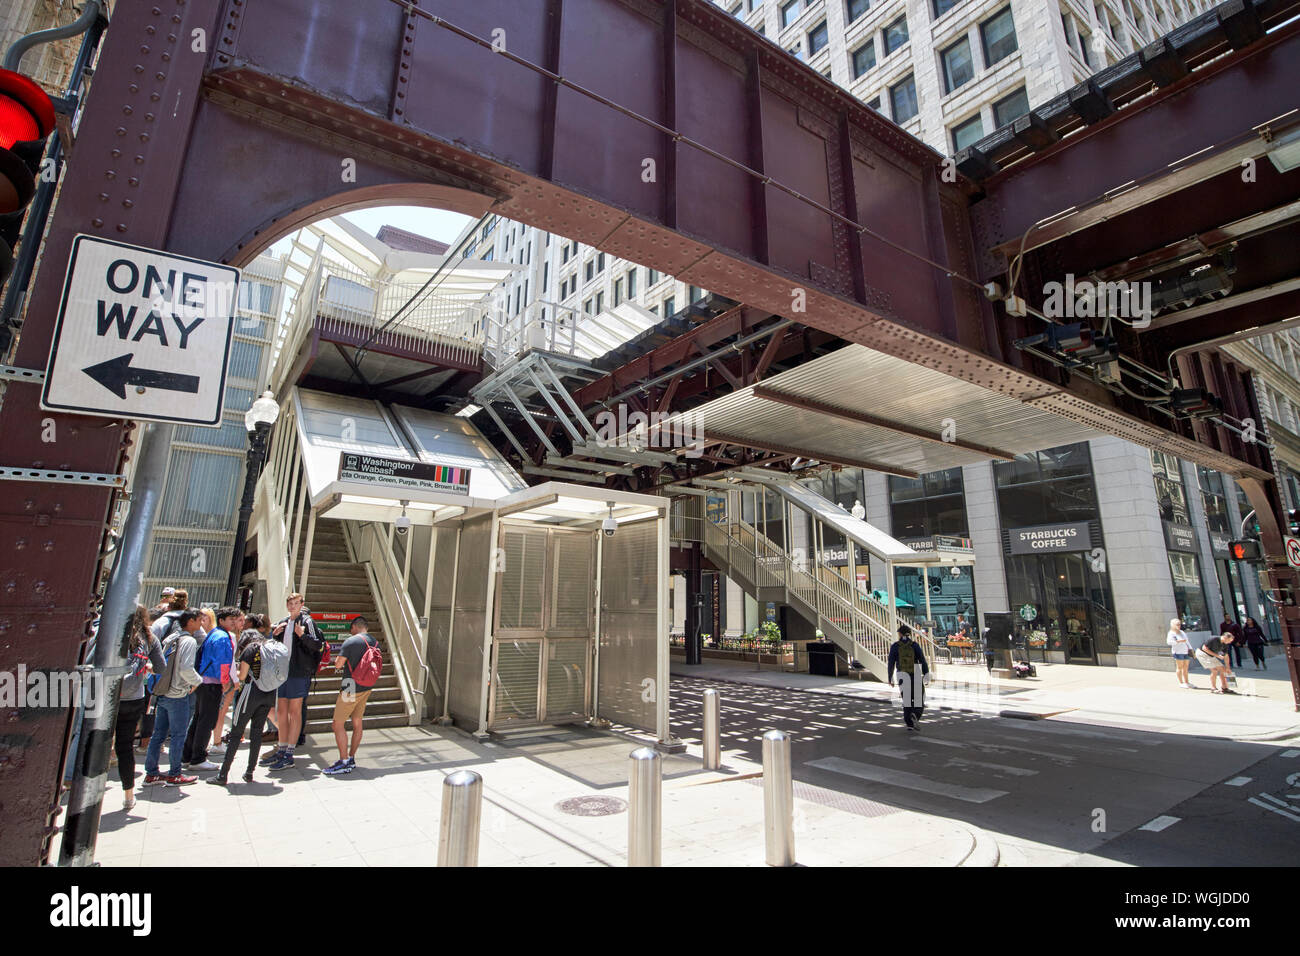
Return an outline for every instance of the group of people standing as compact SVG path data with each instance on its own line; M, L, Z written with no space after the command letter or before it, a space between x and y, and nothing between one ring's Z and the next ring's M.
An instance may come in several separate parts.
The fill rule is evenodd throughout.
M1241 647L1244 643L1250 651L1256 669L1266 669L1264 650L1266 639L1263 631L1253 617L1247 617L1245 627L1239 624L1225 613L1218 636L1209 638L1193 651L1187 633L1183 630L1181 618L1171 619L1167 639L1175 661L1176 680L1184 689L1194 689L1188 673L1192 656L1210 672L1211 691L1216 694L1236 694L1228 684L1233 675L1231 658L1235 657L1237 667L1242 665Z
M252 782L269 722L277 746L259 760L273 772L295 766L295 748L304 742L304 702L330 648L305 607L302 594L291 593L286 600L287 616L272 627L266 614L247 614L233 605L215 610L190 608L186 591L168 588L153 610L138 606L125 635L129 672L123 681L115 730L115 751L126 811L135 807L135 739L138 726L145 755L145 785L184 786L199 778L184 771L218 771L208 782L224 787L246 730L251 738L245 782ZM333 724L341 758L324 772L333 775L352 771L360 741L365 704L383 666L377 641L366 632L367 622L358 616L332 664L345 677L335 708ZM227 744L221 764L209 760L209 750ZM168 772L159 769L164 740L168 747ZM224 738L221 733L233 705L230 733ZM352 720L351 747L344 732L347 720Z

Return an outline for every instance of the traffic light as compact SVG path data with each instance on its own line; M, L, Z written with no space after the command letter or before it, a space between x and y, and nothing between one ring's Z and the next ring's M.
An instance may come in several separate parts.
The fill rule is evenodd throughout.
M1300 534L1300 509L1291 509L1286 512L1288 528L1288 533L1292 535L1296 535Z
M0 285L8 278L13 266L13 249L20 237L26 208L33 198L47 139L55 126L55 112L51 100L36 83L16 72L0 69Z
M1251 540L1237 540L1229 542L1229 553L1231 558L1237 560L1260 560L1262 556L1259 542Z

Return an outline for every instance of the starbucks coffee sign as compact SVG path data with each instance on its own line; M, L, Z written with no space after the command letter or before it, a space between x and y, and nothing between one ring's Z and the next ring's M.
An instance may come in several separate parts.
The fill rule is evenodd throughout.
M1090 551L1092 545L1088 524L1084 522L1073 523L1033 526L1009 530L1011 554L1034 554L1054 552Z

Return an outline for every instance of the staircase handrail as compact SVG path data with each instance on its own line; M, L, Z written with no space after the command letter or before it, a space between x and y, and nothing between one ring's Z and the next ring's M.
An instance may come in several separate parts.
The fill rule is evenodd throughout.
M419 649L420 628L418 615L402 581L402 573L386 540L372 522L343 521L343 526L350 546L358 563L366 565L376 593L376 606L387 633L393 636L394 661L404 695L415 719L422 719L425 709L426 688L431 685L438 692L438 684ZM417 686L408 671L408 658L413 658L423 673L424 681ZM395 600L397 613L396 619L393 610Z

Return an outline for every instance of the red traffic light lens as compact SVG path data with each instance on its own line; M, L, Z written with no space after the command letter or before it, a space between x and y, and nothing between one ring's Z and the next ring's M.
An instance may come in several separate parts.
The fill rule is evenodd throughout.
M12 71L0 70L0 149L10 149L14 143L42 139L50 134L54 127L54 112L52 102L40 87L25 76Z
M1230 546L1230 550L1232 558L1238 560L1244 559L1246 550L1243 544L1237 543L1232 543Z

